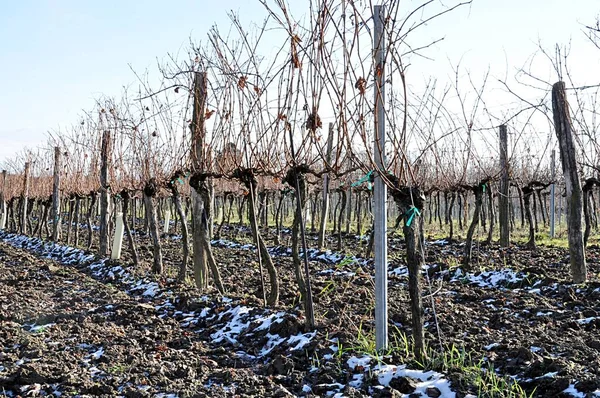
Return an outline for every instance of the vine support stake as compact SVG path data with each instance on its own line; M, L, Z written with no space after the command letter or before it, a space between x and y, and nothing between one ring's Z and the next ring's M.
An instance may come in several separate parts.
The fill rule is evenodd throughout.
M121 212L117 212L115 217L116 221L116 225L113 240L111 252L111 259L115 260L120 259L121 255L124 228L123 213Z
M107 256L108 252L109 231L110 199L109 173L111 154L111 135L109 130L105 130L102 135L101 150L100 188L100 226L99 255L103 257Z
M3 169L2 174L2 191L0 191L0 210L1 214L0 219L0 230L4 230L6 228L7 214L7 208L5 198L7 171Z
M203 171L205 135L205 114L207 90L207 76L205 72L194 72L193 117L191 127L191 160L192 168L196 171ZM192 239L194 276L196 285L200 290L204 290L208 285L208 273L207 262L203 246L203 230L202 217L204 205L210 204L204 204L201 195L194 189L191 190L192 206Z
M323 197L322 208L318 241L318 246L320 249L325 248L325 235L326 229L329 210L329 173L325 173L323 180L323 191L322 195ZM332 153L333 135L333 123L330 123L327 143L326 162L326 167L328 167L331 162Z
M305 277L306 288L305 305L305 312L307 327L311 330L313 330L315 326L315 320L313 300L309 266L308 261L307 245L306 240L304 220L302 213L300 186L297 173L295 173L296 210L300 217L300 222L299 222L303 253L303 258ZM294 167L296 166L296 155L293 142L293 133L290 125L288 129L289 133L291 154Z
M499 128L500 154L501 179L500 182L499 207L500 242L501 247L509 247L510 243L510 231L509 208L509 168L507 156L508 151L507 134L507 126L502 124Z
M554 240L555 234L555 181L556 177L555 158L555 150L552 150L551 155L551 177L552 181L550 193L550 238Z
M385 350L388 345L388 302L387 247L387 189L381 175L385 170L385 111L384 107L385 101L385 56L386 52L384 36L384 23L386 11L384 6L374 6L374 57L375 69L374 74L376 79L374 100L375 104L375 128L374 151L375 162L379 172L375 173L374 188L374 251L375 273L375 312L376 350Z
M60 237L61 230L60 203L60 178L61 158L61 154L60 147L54 147L54 171L53 182L52 205L52 210L51 214L53 225L52 239L55 243Z
M587 271L582 229L583 193L580 179L578 174L576 154L568 102L566 96L565 83L561 81L553 84L552 95L552 101L554 124L559 144L562 167L566 188L568 238L572 278L574 283L584 283L587 279Z
M20 234L27 234L27 206L29 189L30 169L30 162L25 162L24 175L23 188L22 192L21 217Z

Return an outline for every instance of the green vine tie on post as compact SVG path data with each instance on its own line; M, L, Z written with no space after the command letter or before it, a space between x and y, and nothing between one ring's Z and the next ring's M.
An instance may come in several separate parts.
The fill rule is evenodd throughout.
M368 182L368 190L372 190L372 183L374 180L373 173L375 172L372 170L367 173L367 174L357 181L351 184L351 187L355 187L365 182Z
M411 205L409 209L407 210L405 214L409 217L408 218L405 223L406 227L410 227L415 216L420 216L421 213L420 212L415 206Z
M486 189L486 185L485 182L482 186L483 193L485 193Z

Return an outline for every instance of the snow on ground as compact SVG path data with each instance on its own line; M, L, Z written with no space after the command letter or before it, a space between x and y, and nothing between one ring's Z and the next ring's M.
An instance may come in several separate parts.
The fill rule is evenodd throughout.
M41 256L55 260L65 265L86 265L97 279L115 281L122 284L128 294L152 300L154 308L161 317L169 316L179 320L183 327L196 327L201 320L210 321L207 327L214 344L225 343L234 346L239 358L252 361L267 357L277 348L279 352L289 353L296 350L301 350L313 341L318 332L302 333L285 336L269 332L274 324L284 322L285 317L297 318L294 314L236 304L233 300L225 297L218 303L212 303L207 296L199 299L207 304L204 308L188 313L175 310L173 293L162 288L157 282L144 278L135 278L121 266L104 259L98 259L87 251L42 241L44 240L0 232L0 238L11 245L31 251ZM377 363L377 359L369 356L352 356L346 362L352 374L346 380L351 387L360 388L366 378L375 375L382 386L387 386L394 378L407 377L415 380L417 388L414 393L425 397L428 389L437 388L444 397L455 397L449 382L442 373L407 369L405 365L394 365ZM456 269L450 282L471 283L481 287L497 288L522 281L527 275L507 269L477 273L465 273L460 269ZM310 259L330 264L356 265L361 266L366 264L366 260L354 257L348 257L328 251L310 249L307 253ZM89 345L80 347L89 353L81 360L87 366L92 378L103 377L103 372L92 364L104 355L104 347ZM254 337L261 333L265 342L262 348L254 355L245 351L242 337ZM211 243L216 246L253 250L253 245L243 245L222 239ZM342 397L345 384L332 383L326 386L328 390L327 396ZM290 248L277 247L269 249L273 255L291 255ZM352 272L336 270L325 270L324 274L355 276ZM403 276L407 274L406 267L399 267L390 271L391 275ZM27 325L29 331L34 332L52 326L52 324L40 325ZM36 385L24 386L26 395L35 395ZM572 385L564 392L576 397L581 395ZM576 320L582 325L594 321L597 317ZM534 294L542 294L540 288L523 289ZM309 393L315 387L305 384L302 391ZM483 348L489 351L498 345L494 343ZM161 398L175 398L174 394L162 394ZM442 246L448 242L437 241L430 243ZM329 354L323 360L334 360L334 356ZM338 347L332 344L331 351L336 352ZM550 314L539 312L537 316L545 316ZM600 391L593 393L600 398ZM538 347L530 347L533 352ZM144 386L138 386L141 392ZM55 395L60 396L58 389Z
M443 374L432 371L424 371L407 369L405 365L393 365L377 363L377 359L368 355L364 355L360 357L353 356L348 359L346 363L351 370L358 373L353 374L353 378L349 383L351 387L360 388L365 377L373 375L377 377L378 381L381 386L389 386L392 379L404 377L415 380L416 389L411 396L417 396L428 397L427 392L428 389L436 388L441 393L441 397L453 398L457 395L452 391L450 383ZM371 366L374 363L378 364ZM408 394L404 396L408 397Z
M495 288L504 286L508 284L514 284L523 281L526 276L524 273L514 271L510 269L503 269L490 271L486 271L479 273L465 273L462 269L457 268L450 282L465 282L477 285L477 286L486 288Z

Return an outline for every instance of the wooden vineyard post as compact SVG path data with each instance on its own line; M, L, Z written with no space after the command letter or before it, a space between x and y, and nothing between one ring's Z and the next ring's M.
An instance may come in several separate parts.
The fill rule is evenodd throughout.
M97 202L97 192L90 192L90 197L88 209L86 218L87 230L88 230L87 245L86 243L87 250L90 250L92 245L93 239L92 217L95 213L95 210ZM60 214L59 217L59 222L60 220ZM58 206L60 203L60 199Z
M462 263L465 270L469 271L471 268L472 248L472 244L475 231L479 224L483 199L483 198L488 180L484 180L477 185L471 187L465 186L463 188L471 190L475 196L475 208L472 220L467 233L465 245L463 261Z
M509 169L507 155L508 151L507 134L507 126L502 124L499 128L500 154L500 162L501 174L499 198L499 216L500 238L500 245L503 247L509 247L510 243L510 233L509 210Z
M143 192L143 198L145 206L146 219L148 224L149 232L153 245L153 272L157 274L163 274L163 263L158 222L156 207L154 204L154 198L157 194L159 189L158 184L155 178L151 178L144 187Z
M400 201L404 216L405 224L403 230L406 243L407 258L407 263L409 274L409 279L408 283L411 306L412 330L412 335L414 342L414 354L417 361L422 361L425 355L424 328L423 321L422 290L420 280L420 273L422 268L423 262L421 239L422 228L421 215L424 205L424 199L419 190L413 188L405 187L405 195L398 195L403 198Z
M346 213L345 218L346 222L345 227L345 232L348 236L350 233L351 227L352 209L353 191L351 185L348 188L346 206Z
M388 345L388 300L387 286L388 282L387 265L387 189L381 175L385 170L385 111L384 107L385 101L385 57L386 51L384 34L385 6L377 5L374 9L374 22L375 26L374 45L374 61L376 82L375 89L375 121L374 157L378 171L375 175L374 186L374 251L375 273L375 313L376 347L377 351L386 349Z
M101 157L100 180L100 226L99 231L100 235L99 244L99 255L103 257L107 256L109 243L109 233L108 229L110 209L109 190L109 175L108 171L110 166L111 151L111 147L110 143L111 135L109 130L104 130L101 143Z
M326 247L325 242L325 235L327 223L329 208L329 173L325 173L323 180L323 198L319 232L318 241L318 247L321 249ZM329 132L327 144L326 161L328 167L331 160L332 152L333 130L333 123L329 123Z
M4 230L6 228L7 216L7 209L5 197L6 186L7 172L8 171L4 170L2 172L2 189L0 192L0 213L1 211L0 220L0 230Z
M27 234L27 208L29 185L30 162L25 162L24 177L22 195L21 212L20 223L20 234Z
M551 155L551 179L552 181L550 193L550 238L554 240L555 234L555 211L556 213L555 204L555 181L556 177L555 162L555 150L552 150Z
M566 186L567 216L568 238L572 278L574 283L584 283L587 279L587 271L582 229L582 222L583 196L581 183L578 175L576 154L568 103L565 90L565 83L561 81L554 84L552 91L552 102L554 123L559 145L561 162Z
M204 140L205 108L207 92L207 77L205 72L195 72L194 79L194 89L193 118L191 128L192 147L191 145L192 168L197 172L202 170L202 161L204 157L204 150L203 152ZM203 203L201 195L194 189L191 190L192 204L192 239L194 276L196 285L201 291L208 287L208 277L207 260L204 251L202 239L203 237L203 225L202 221L203 213Z

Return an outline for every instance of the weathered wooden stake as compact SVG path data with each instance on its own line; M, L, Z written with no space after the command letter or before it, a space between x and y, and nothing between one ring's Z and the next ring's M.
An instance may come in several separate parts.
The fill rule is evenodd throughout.
M499 128L500 154L500 161L501 173L499 197L499 217L500 239L500 245L507 248L510 244L510 233L509 210L509 176L508 153L507 126L502 124Z
M110 166L111 152L111 135L109 130L104 130L101 143L101 157L100 180L100 206L99 255L102 257L106 257L108 253L109 237L109 232L110 196L109 175L108 171Z
M205 114L207 90L207 77L205 72L195 72L194 79L194 92L193 115L191 127L191 131L192 145L191 149L192 165L195 171L201 171L203 168L202 162L204 158L205 120ZM201 291L208 287L208 272L207 259L204 252L202 224L203 206L202 196L192 188L191 192L192 200L192 238L194 274L196 285Z
M158 184L155 178L151 178L146 184L143 190L143 198L145 206L146 217L148 225L150 237L153 244L153 265L152 269L155 274L163 274L163 261L159 230L157 213L155 204L154 203L154 197L156 196L158 189Z
M571 271L574 283L584 283L587 279L587 272L585 252L583 240L582 227L583 195L577 167L577 162L568 102L566 96L565 83L561 81L553 84L552 95L553 115L555 128L559 143L561 162L566 186L568 238L570 257Z
M22 193L21 216L21 223L20 234L27 234L27 216L28 212L27 210L28 198L29 182L30 166L30 162L26 162L25 165L23 187Z
M555 236L555 211L556 213L555 204L555 181L556 177L555 162L555 150L552 150L551 155L551 177L552 181L550 193L550 237L552 240Z
M2 191L0 191L0 209L1 213L0 220L0 229L4 230L6 228L7 216L7 209L5 197L6 186L7 172L8 171L4 170L2 172Z
M329 173L326 173L323 178L322 207L319 231L318 242L318 247L322 249L326 247L325 242L325 235L327 223L329 208ZM329 123L329 131L327 145L326 160L328 166L331 161L332 152L333 136L333 123Z

